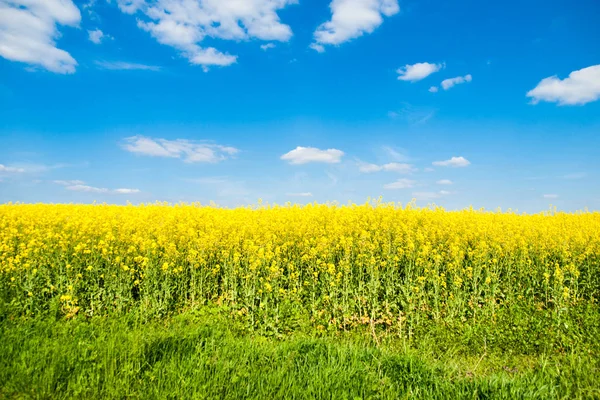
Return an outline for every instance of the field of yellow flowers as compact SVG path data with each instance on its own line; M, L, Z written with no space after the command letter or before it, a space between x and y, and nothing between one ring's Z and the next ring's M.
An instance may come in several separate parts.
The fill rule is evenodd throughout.
M230 210L197 204L152 204L135 206L10 204L0 206L0 398L286 398L469 399L478 398L577 399L600 398L600 259L600 212L564 213L553 211L532 215L469 209L455 212L371 201L364 204L261 205Z
M542 213L534 215L487 212L471 209L457 212L373 202L360 205L262 206L230 209L192 205L157 204L134 206L91 205L35 205L9 204L0 206L0 295L6 313L15 316L33 316L52 310L68 318L123 313L135 309L149 316L161 316L208 304L224 306L233 317L246 321L250 326L291 320L296 316L305 316L317 329L348 329L361 324L399 331L408 335L423 322L450 323L483 320L493 322L500 309L522 303L558 316L577 304L596 304L600 294L600 213Z

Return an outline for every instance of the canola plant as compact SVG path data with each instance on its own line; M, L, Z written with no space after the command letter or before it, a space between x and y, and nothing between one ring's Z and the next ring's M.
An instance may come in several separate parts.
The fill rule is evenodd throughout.
M193 204L167 205L162 203L134 206L92 205L42 205L8 204L0 206L0 304L5 315L22 318L52 312L68 318L114 315L136 310L150 316L167 315L205 305L216 305L253 326L302 316L321 329L346 329L363 324L409 331L426 321L442 323L484 320L492 323L500 309L522 304L557 316L580 304L596 305L600 294L600 212L565 213L551 212L529 215L468 209L456 211L373 202L361 205L319 204L251 207L224 209Z

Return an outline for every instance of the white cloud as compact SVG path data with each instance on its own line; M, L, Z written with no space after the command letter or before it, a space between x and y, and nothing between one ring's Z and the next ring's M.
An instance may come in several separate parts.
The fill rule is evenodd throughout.
M371 173L378 172L382 170L382 166L375 164L358 162L359 170L359 171L365 173Z
M74 186L83 185L86 183L80 180L54 180L53 183L64 186Z
M275 48L277 46L273 43L268 43L260 46L260 47L263 51L267 51L267 50Z
M437 86L431 86L428 91L432 93L437 93L439 90Z
M304 147L298 146L297 148L281 156L281 159L295 165L313 162L330 163L339 163L344 153L343 151L336 149L321 150L317 148L309 147Z
M134 14L139 9L146 4L146 0L117 0L120 9L125 13L130 14Z
M559 197L557 194L545 194L544 193L543 198L548 199L555 199Z
M137 189L124 188L114 189L114 193L119 194L136 194L141 192L139 191L141 190Z
M0 173L4 172L7 173L24 173L26 169L22 168L6 166L2 164L0 164Z
M428 167L426 168L424 168L423 171L426 172L434 172L435 170L434 168Z
M140 189L121 188L112 190L105 188L100 188L86 185L80 181L54 181L54 182L65 186L68 182L72 182L77 184L67 185L65 188L70 191L83 192L87 193L108 194L135 194L140 193Z
M441 190L439 191L440 195L447 195L452 194L452 192L444 190Z
M407 173L414 172L415 168L411 164L401 163L397 163L393 162L395 163L389 163L382 165L382 169L385 171L401 173Z
M95 63L99 68L109 70L137 70L160 71L162 67L140 64L132 63L116 61L112 62L106 61L96 61Z
M314 33L315 42L311 47L321 53L324 49L324 45L338 45L368 33L372 33L375 29L383 23L383 16L389 17L399 12L398 0L332 0L329 6L332 14L331 20L320 25Z
M400 179L396 181L395 182L384 185L384 189L405 189L414 187L416 183L416 181L407 179Z
M87 167L87 163L77 164L71 164L61 163L50 165L39 164L29 163L23 163L22 162L8 166L0 164L0 174L17 173L21 174L34 175L38 175L47 173L53 170L65 168L82 168Z
M96 44L100 44L105 36L103 32L99 29L94 29L96 30L88 30L88 37L90 41Z
M77 26L81 19L80 11L71 0L0 0L0 56L12 61L22 62L42 67L52 72L66 74L75 72L77 62L69 53L56 47L56 40L60 35L56 25Z
M560 105L581 105L598 100L600 97L600 65L595 65L571 72L568 78L561 80L556 76L546 78L539 82L537 86L527 93L527 97L531 97L534 105L541 101L552 102L556 102Z
M97 0L88 0L88 1L82 4L81 7L83 10L87 10L90 15L93 15L94 13L93 8L95 7ZM111 0L108 0L109 4Z
M411 65L406 65L400 68L396 71L399 75L397 80L408 81L413 82L421 80L438 71L445 66L442 64L433 64L425 62L423 63L418 63Z
M407 152L403 149L396 149L390 146L382 146L381 148L386 155L392 159L396 161L404 162L409 160L409 157L405 154L403 154Z
M150 33L159 43L174 47L193 64L202 66L206 69L210 66L227 66L237 62L237 56L226 54L213 47L200 46L205 38L211 38L240 41L255 38L268 41L288 41L292 36L292 30L288 25L281 23L277 11L297 2L297 0L187 0L156 0L152 1L134 0L118 0L121 11L131 14L139 13L138 27Z
M309 47L314 50L318 52L319 53L324 53L325 51L325 47L322 45L314 43L312 43Z
M236 148L209 143L197 142L181 139L172 140L148 138L143 136L134 136L125 139L121 145L126 150L130 152L148 156L174 158L178 158L182 159L187 163L215 163L229 158L240 151Z
M436 161L432 163L434 166L455 167L465 167L471 164L470 163L466 158L465 158L461 156L459 157L452 157L451 159L443 161Z
M100 188L84 185L78 184L80 185L76 185L68 186L66 188L67 190L74 191L92 193L108 193L109 191L108 189L104 188Z
M406 121L409 125L414 126L419 125L425 123L435 116L437 110L426 107L416 107L408 103L403 103L403 105L400 109L396 111L392 111L388 112L388 117L395 119L402 119Z
M447 179L441 179L443 180L439 180L435 183L442 185L451 185L454 183L451 180Z
M310 192L301 192L299 193L286 193L286 196L293 197L311 197L314 195Z
M382 171L402 173L410 173L415 171L414 165L403 163L398 163L394 162L381 165L374 164L361 162L358 161L359 171L365 173L370 173Z
M469 74L462 77L460 76L458 77L446 79L441 82L441 85L444 90L448 90L454 86L460 84L466 83L472 81L472 76Z

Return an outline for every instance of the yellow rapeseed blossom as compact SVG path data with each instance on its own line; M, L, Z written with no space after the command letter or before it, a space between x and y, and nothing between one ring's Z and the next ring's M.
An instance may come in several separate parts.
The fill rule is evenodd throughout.
M587 212L525 215L468 209L451 213L440 208L418 208L377 202L358 205L321 204L247 207L224 209L196 204L150 204L135 206L91 205L0 205L0 300L20 311L49 309L52 299L77 305L83 311L94 310L94 314L140 306L151 312L175 311L206 303L226 304L236 310L235 315L246 317L263 312L275 318L283 304L309 314L315 324L352 323L367 315L375 321L391 321L403 315L405 325L428 319L462 318L478 313L492 315L509 301L543 303L545 307L564 307L600 297L600 214Z

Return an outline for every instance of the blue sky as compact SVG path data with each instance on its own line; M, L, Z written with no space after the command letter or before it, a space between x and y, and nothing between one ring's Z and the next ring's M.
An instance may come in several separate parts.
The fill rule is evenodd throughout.
M470 206L536 212L548 209L550 203L562 210L600 209L600 3L594 0L560 1L453 2L433 0L95 0L0 0L0 202L82 202L136 203L156 201L214 202L227 206L254 203L260 198L271 203L324 201L363 202L370 196L405 204L415 197L420 205L434 203L453 210Z

